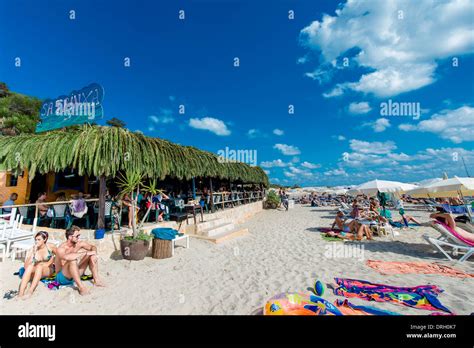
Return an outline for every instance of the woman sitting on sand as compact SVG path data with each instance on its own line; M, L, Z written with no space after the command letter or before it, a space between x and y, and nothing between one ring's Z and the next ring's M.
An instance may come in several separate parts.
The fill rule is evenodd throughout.
M371 241L372 237L372 233L370 229L367 225L361 223L356 220L352 220L350 223L346 224L344 220L342 220L343 213L340 211L337 212L336 218L331 228L333 230L336 224L341 232L335 231L331 231L327 233L328 236L342 238L340 239L358 240L362 240L364 236Z
M462 237L466 240L474 243L474 233L469 232L457 226L455 221L453 217L450 213L444 212L438 212L430 215L430 217L443 223L449 227L454 230Z
M56 247L51 244L47 244L48 237L48 233L44 231L41 231L35 234L35 244L26 255L24 266L24 273L21 280L19 291L19 298L27 298L31 296L35 290L39 282L43 278L52 276L54 272L54 258ZM27 286L31 279L31 284L26 294L25 293Z

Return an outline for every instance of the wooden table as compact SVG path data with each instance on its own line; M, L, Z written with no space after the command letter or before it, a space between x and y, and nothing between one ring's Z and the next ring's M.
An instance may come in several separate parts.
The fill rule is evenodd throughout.
M191 214L193 215L195 225L197 224L196 217L196 211L200 211L201 217L201 223L203 220L203 210L201 205L199 204L190 204L192 205L187 204L184 206L187 214L188 214L186 218L187 223L188 225L188 215Z

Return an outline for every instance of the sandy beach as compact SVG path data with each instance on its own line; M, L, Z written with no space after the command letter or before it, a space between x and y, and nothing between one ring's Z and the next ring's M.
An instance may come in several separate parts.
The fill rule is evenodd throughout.
M474 312L474 278L455 278L446 276L418 274L383 275L365 265L365 260L410 261L440 262L445 265L453 265L433 249L421 236L426 233L434 237L440 235L433 228L423 226L408 230L401 230L396 239L376 237L375 241L348 242L344 244L363 245L362 254L355 258L327 257L327 250L340 242L329 242L322 239L317 227L329 227L334 218L335 207L313 207L297 205L288 212L281 210L263 210L242 225L249 229L250 235L215 245L203 240L191 238L190 249L177 248L174 257L166 260L157 260L147 257L144 261L130 262L110 255L100 254L100 270L107 288L93 288L90 295L82 297L71 287L53 291L40 284L33 297L25 301L1 298L1 314L189 314L193 315L214 314L250 314L260 307L271 297L281 292L304 291L318 279L326 283L333 283L335 277L351 278L398 286L414 286L434 283L445 291L438 298L447 307L457 314L465 315ZM12 274L22 265L20 261L0 263L1 280L0 289L2 294L18 289L19 279ZM403 314L427 315L432 312L391 304L373 302L369 305ZM468 273L474 273L473 258L453 266ZM423 222L429 221L427 211L406 209L409 213ZM328 288L323 297L332 302L337 298ZM356 304L370 304L362 300L351 299Z

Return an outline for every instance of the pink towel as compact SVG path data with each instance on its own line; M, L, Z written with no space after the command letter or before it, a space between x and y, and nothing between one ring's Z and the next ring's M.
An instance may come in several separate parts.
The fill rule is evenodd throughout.
M417 262L399 262L372 260L367 260L366 265L385 275L400 274L435 274L453 277L464 278L474 278L474 274L470 274L454 268L435 263Z

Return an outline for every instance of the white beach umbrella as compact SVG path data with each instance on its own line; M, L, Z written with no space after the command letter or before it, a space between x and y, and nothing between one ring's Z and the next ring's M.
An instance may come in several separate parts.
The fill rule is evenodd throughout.
M355 195L360 194L364 194L368 196L375 196L378 192L395 193L408 191L413 189L417 187L416 185L403 183L394 181L378 180L377 179L362 184L348 191L348 194Z
M406 194L416 198L417 197L427 197L426 195L428 192L427 187L435 183L444 180L441 178L432 178L430 179L426 179L419 182L417 187L411 190L409 190L405 192Z
M348 191L349 190L344 188L340 188L338 189L337 189L334 191L336 195L343 195L347 193Z
M474 178L462 177L454 177L454 178L442 180L437 181L423 187L418 190L414 190L407 192L409 194L414 197L447 197L456 197L460 195L467 196L474 196ZM413 194L410 192L414 192Z

